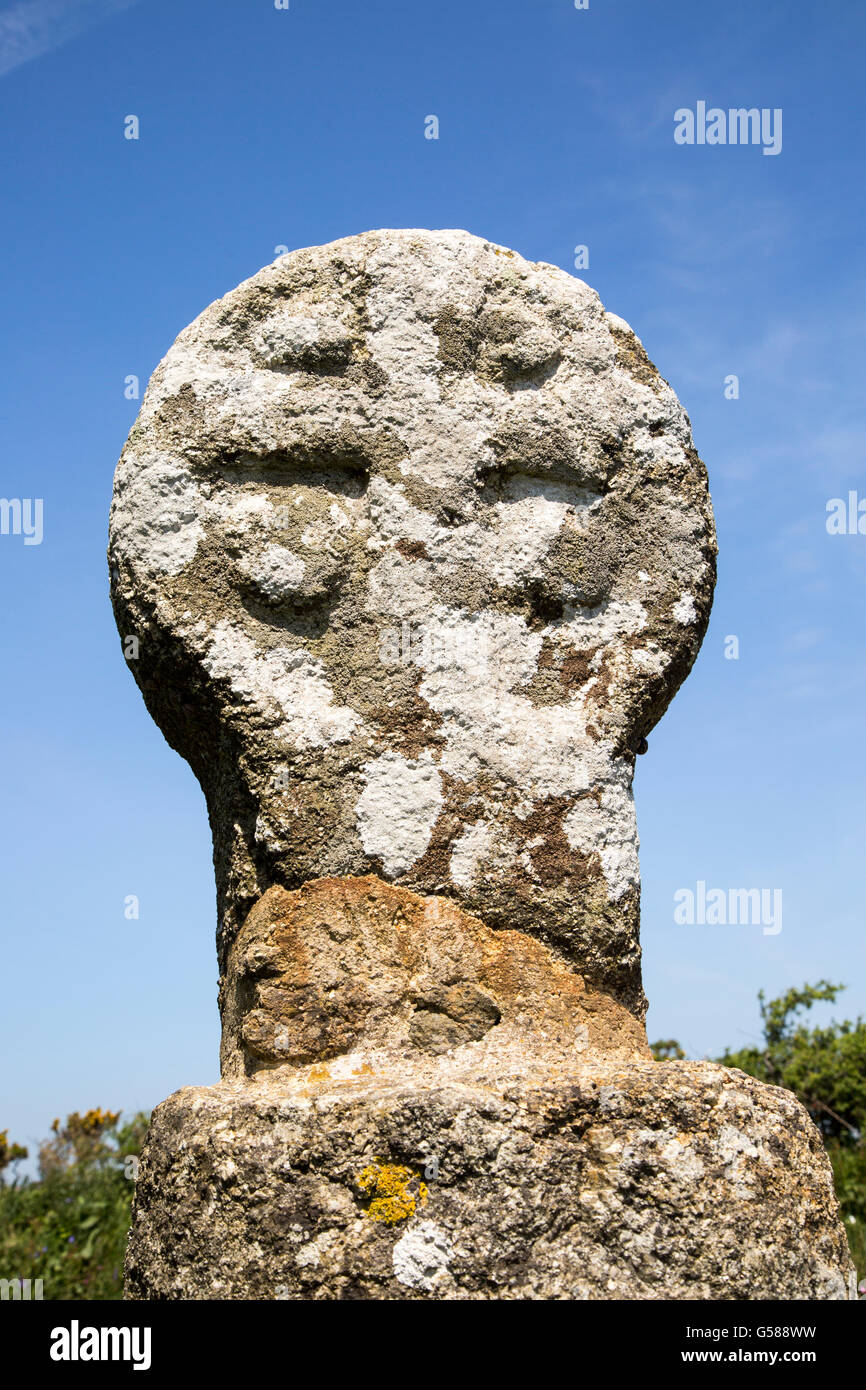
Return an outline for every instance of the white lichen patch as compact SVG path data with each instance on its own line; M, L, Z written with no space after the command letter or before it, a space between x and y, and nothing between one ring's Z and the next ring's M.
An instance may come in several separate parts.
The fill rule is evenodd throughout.
M618 315L608 310L605 310L605 318L610 328L614 330L630 334L633 334L633 330L628 322Z
M577 646L607 645L624 636L631 636L643 631L647 624L648 616L644 603L636 599L619 600L609 599L592 609L566 608L566 620L561 629L562 634Z
M340 546L346 533L352 530L367 531L369 527L369 522L357 499L344 498L341 505L334 501L329 504L326 511L305 527L300 539L303 546L316 551L323 549L333 554L333 545Z
M418 693L442 719L439 731L444 740L440 766L451 776L469 783L489 774L516 787L533 799L573 794L607 781L610 775L608 748L586 734L585 690L555 705L536 706L525 691L536 674L545 631L530 631L520 615L490 612L469 616L440 605L433 605L426 625L433 638L432 650L444 649L456 656L449 664L431 663L426 669ZM633 631L641 624L641 605L607 605L593 630L597 637L618 627ZM574 645L587 646L586 619L576 620L582 634ZM571 624L563 624L556 632L571 635Z
M563 830L572 848L586 854L598 854L610 901L617 901L631 888L636 888L639 882L638 839L635 811L628 770L623 763L613 763L608 782L600 788L598 796L591 794L580 799L563 820Z
M324 1231L311 1241L299 1248L295 1256L296 1264L301 1268L317 1268L321 1263L322 1259L327 1257L333 1250L338 1238L334 1231Z
M242 493L238 495L222 492L207 500L204 505L204 515L206 519L216 521L233 541L245 540L254 535L264 535L274 523L275 510L269 498L262 494Z
M518 478L511 483L512 500L498 503L496 509L498 526L494 532L482 535L478 562L497 584L507 587L520 581L542 576L550 547L567 519L574 519L579 511L590 507L593 500L591 495L562 484L546 483L534 478Z
M694 598L691 593L684 592L673 607L672 614L675 620L682 625L686 625L695 622L697 618Z
M289 368L308 361L315 354L325 357L337 353L347 354L351 345L351 336L346 326L339 318L326 314L304 316L295 314L284 313L271 315L255 339L255 347L260 359L269 366Z
M276 648L263 652L238 628L222 621L202 644L202 664L212 677L228 681L232 692L248 705L276 706L279 712L279 734L297 749L320 748L348 741L363 726L360 716L348 706L337 705L322 662L304 649Z
M677 1181L697 1182L704 1176L705 1165L691 1143L686 1141L680 1136L673 1136L660 1150L660 1158L670 1166L672 1178Z
M517 848L511 838L503 833L501 828L493 823L482 820L467 827L454 843L451 854L449 871L451 879L458 886L469 892L486 872L507 869L517 856Z
M258 553L244 556L239 563L239 569L251 585L269 602L280 602L295 593L303 581L306 570L305 561L283 546L271 544Z
M735 1126L723 1125L720 1129L717 1142L719 1159L725 1166L729 1183L740 1200L750 1200L754 1198L756 1170L760 1161L767 1157L763 1151L763 1145Z
M375 533L369 544L376 546L402 539L420 542L426 546L439 547L447 542L449 531L439 525L431 514L412 505L408 500L403 485L389 483L380 477L372 480L368 489L368 503Z
M633 649L631 653L631 659L634 666L640 671L647 674L661 674L670 663L670 657L659 648L654 645L650 647Z
M405 1286L432 1292L447 1273L452 1253L452 1243L446 1232L433 1221L424 1221L406 1231L395 1244L392 1254L393 1271L396 1279Z
M143 451L126 454L118 474L112 511L112 533L116 546L132 565L144 565L156 575L177 575L194 559L204 533L200 518L204 505L201 491L184 463L162 452Z
M725 1164L741 1165L743 1158L758 1158L759 1150L752 1138L732 1125L724 1125L719 1132L719 1154Z
M441 779L430 754L426 750L420 759L408 759L395 752L389 752L363 766L362 775L365 785L357 804L356 813L357 828L366 853L380 859L387 875L397 876L405 872L419 860L429 845L431 833L443 803Z

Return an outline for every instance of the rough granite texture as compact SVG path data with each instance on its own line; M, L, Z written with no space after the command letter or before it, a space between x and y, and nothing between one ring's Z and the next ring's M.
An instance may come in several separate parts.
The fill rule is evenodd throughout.
M154 374L117 469L109 539L112 596L121 636L139 638L133 671L153 717L202 782L213 832L217 889L223 1082L177 1093L155 1110L142 1161L125 1273L130 1298L845 1298L851 1268L822 1142L791 1095L711 1064L654 1063L647 1047L640 973L638 844L632 790L635 757L694 661L708 620L715 574L715 537L707 483L685 413L633 334L580 280L463 232L379 231L285 256L206 310L180 337Z

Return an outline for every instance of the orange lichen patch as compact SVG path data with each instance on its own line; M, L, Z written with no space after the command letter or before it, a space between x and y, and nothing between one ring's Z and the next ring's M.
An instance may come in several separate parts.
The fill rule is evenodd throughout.
M388 1225L393 1225L405 1220L414 1214L416 1207L426 1205L428 1193L427 1187L409 1167L375 1162L365 1167L356 1180L356 1184L368 1204L366 1209L369 1216Z
M529 1049L550 1035L575 1037L579 1024L586 1027L585 1049L628 1056L649 1055L641 1022L612 998L590 988L544 945L516 930L492 930L445 897L425 897L372 876L312 880L296 891L273 885L252 909L230 953L225 1012L227 1023L237 1029L247 1074L286 1065L311 1067L305 1078L312 1085L333 1079L323 1065L333 1058L383 1048L409 1057L436 1056L482 1040L487 1047L514 1042L519 1031ZM513 820L513 833L535 843L529 850L539 882L570 882L588 894L596 878L590 858L571 848L561 826L568 802L559 798L540 801L522 821Z

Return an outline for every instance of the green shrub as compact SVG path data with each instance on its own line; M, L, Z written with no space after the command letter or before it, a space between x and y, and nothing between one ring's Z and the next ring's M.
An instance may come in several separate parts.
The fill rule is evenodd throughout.
M726 1066L738 1068L761 1080L793 1091L804 1105L824 1137L833 1170L835 1187L859 1280L866 1278L866 1147L862 1138L866 1123L866 1020L832 1022L828 1027L808 1029L801 1018L817 1002L834 1002L844 987L824 981L791 989L768 1004L762 991L758 996L764 1036L761 1046L725 1052L718 1060ZM656 1060L685 1056L676 1040L664 1040L651 1045Z
M830 1140L828 1144L828 1152L833 1170L835 1187L838 1198L853 1260L860 1280L866 1279L866 1148L862 1143L858 1145L843 1144Z
M42 1297L47 1300L109 1300L122 1298L122 1268L130 1218L136 1160L147 1128L147 1115L140 1114L122 1125L119 1114L96 1110L68 1116L65 1126L55 1120L51 1138L39 1147L40 1179L0 1184L0 1278L43 1280Z
M844 986L823 981L791 990L767 1005L762 991L758 996L764 1032L764 1046L725 1052L719 1060L725 1065L737 1067L765 1081L793 1090L827 1139L858 1146L866 1123L866 1022L860 1018L855 1022L831 1023L828 1027L808 1029L799 1017L816 1002L834 1002Z

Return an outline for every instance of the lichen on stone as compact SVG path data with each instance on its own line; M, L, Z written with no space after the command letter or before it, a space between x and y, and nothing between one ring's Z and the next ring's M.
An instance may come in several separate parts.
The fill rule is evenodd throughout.
M390 1226L409 1219L415 1212L417 1206L426 1206L429 1189L411 1168L405 1166L376 1162L367 1165L357 1177L356 1184L366 1202L366 1212L370 1218Z

